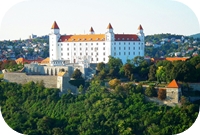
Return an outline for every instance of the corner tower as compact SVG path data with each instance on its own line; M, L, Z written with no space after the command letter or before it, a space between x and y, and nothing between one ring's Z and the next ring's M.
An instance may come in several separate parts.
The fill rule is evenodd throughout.
M57 60L58 58L58 41L60 37L60 30L55 20L53 24L54 25L52 25L50 34L49 35L49 50L50 64L53 65L54 65L54 61L52 60Z
M140 41L144 42L144 38L145 36L143 32L143 28L140 24L138 28L138 33L137 34L140 39Z
M105 35L106 37L105 36L106 41L114 41L114 34L112 25L109 23L108 27L107 25L107 30Z

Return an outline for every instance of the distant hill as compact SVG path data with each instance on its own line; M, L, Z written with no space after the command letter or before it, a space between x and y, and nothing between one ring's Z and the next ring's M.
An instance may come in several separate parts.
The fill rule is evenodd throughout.
M199 38L200 40L200 33L196 33L198 34L194 34L189 37L192 37L196 39Z

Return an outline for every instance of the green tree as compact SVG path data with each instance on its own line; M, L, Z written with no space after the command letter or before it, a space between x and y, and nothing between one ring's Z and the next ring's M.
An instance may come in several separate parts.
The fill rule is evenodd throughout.
M150 97L156 97L157 95L156 89L152 86L148 86L150 87L147 87L145 91L145 95L146 95Z
M79 79L84 79L82 77L82 73L79 69L75 69L75 71L73 73L71 77L78 80Z
M109 86L114 89L115 89L116 86L121 84L121 81L115 78L115 79L110 80L109 82Z
M105 63L103 62L101 62L97 64L97 70L100 71L104 69L105 67Z
M149 79L147 80L152 81L156 81L156 71L157 69L155 65L151 65L149 71L148 77Z

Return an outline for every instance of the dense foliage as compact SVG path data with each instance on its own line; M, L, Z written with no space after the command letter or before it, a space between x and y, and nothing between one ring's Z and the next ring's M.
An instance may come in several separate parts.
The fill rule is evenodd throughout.
M149 75L149 80L156 80L160 82L169 82L174 79L178 80L176 81L189 82L199 82L200 80L199 75L200 77L200 65L199 67L200 60L200 56L196 56L186 61L176 61L172 62L168 61L158 61L160 62L156 63L156 66L151 66L149 72L148 77ZM156 73L155 75L155 71L156 69ZM156 78L155 76L156 74Z
M56 89L48 89L44 87L42 82L38 83L29 82L29 83L22 85L14 83L0 82L0 105L3 116L10 127L17 131L25 134L34 135L85 135L94 134L98 135L103 134L122 134L131 135L135 134L144 135L169 135L182 132L190 127L194 122L198 114L198 106L191 104L187 104L180 107L174 107L160 106L155 103L149 102L146 101L142 91L141 85L135 86L131 84L127 84L120 87L116 86L113 92L100 85L99 81L92 81L85 94L74 95L70 94L66 94L59 97L59 91Z

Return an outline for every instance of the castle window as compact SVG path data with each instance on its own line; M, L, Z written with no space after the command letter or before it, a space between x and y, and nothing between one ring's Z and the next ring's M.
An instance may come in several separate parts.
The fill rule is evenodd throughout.
M73 49L76 50L76 48Z
M76 55L76 53L73 54Z
M88 55L88 53L85 54Z
M121 44L119 41L119 46Z
M95 54L98 55L98 53Z
M93 58L91 58L91 61L93 61Z
M98 45L98 43L95 44Z
M133 50L135 50L135 47L133 47Z
M126 44L124 41L124 46Z
M105 43L102 44L105 45Z
M116 56L116 52L114 52L114 56Z
M87 48L86 49L87 51Z
M103 61L105 61L105 58L103 58Z
M140 55L140 52L137 53Z
M135 55L135 52L133 52L133 55Z
M140 46L140 41L139 44Z
M119 47L119 50L121 50L121 47Z
M90 54L93 55L93 53Z
M139 49L140 51L140 46Z
M66 49L69 51L69 48Z
M79 54L82 55L82 53Z
M69 46L69 42L67 45Z
M90 44L93 45L93 43Z
M130 55L130 51L128 54Z
M129 44L130 46L130 41Z
M130 51L130 46L129 49Z
M87 46L87 43L86 44Z
M75 42L74 45L76 45Z
M63 51L63 48L61 48L61 51Z
M105 52L102 54L105 55Z
M66 54L69 56L69 53Z
M116 45L116 43L113 44Z
M81 46L81 43L80 44Z
M103 50L105 50L105 47L103 47Z
M114 47L114 50L116 50L116 47Z
M124 50L126 50L126 47L124 47Z
M124 52L124 55L126 55L126 52Z
M80 49L81 51L81 48Z
M119 55L121 55L121 52L119 52Z
M90 49L93 50L93 48Z

